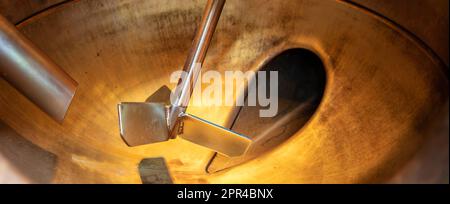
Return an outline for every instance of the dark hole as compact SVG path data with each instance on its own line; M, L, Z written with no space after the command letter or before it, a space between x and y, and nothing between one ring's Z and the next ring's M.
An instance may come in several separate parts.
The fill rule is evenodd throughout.
M246 135L252 138L254 142L249 151L245 156L234 158L230 158L220 155L216 155L211 162L208 168L208 172L216 172L239 164L254 158L266 152L280 144L297 132L306 124L315 112L319 105L322 99L326 84L326 75L324 66L320 58L314 53L305 49L291 49L283 52L272 59L264 66L259 71L266 71L266 76L270 76L269 71L278 71L278 75L279 82L278 87L279 99L278 114L272 118L261 118L259 114L261 109L266 109L268 108L258 106L254 107L250 106L246 106L242 107L232 126L233 131ZM267 80L268 90L270 90L269 82Z

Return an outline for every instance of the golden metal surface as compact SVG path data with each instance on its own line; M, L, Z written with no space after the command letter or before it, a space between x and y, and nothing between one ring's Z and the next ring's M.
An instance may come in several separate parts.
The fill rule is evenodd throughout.
M174 183L378 183L387 181L408 162L434 133L429 131L435 121L431 119L441 114L449 114L443 110L448 100L448 80L442 70L446 69L438 59L407 33L380 17L342 1L288 0L228 0L205 64L205 69L226 70L256 70L274 55L291 48L307 48L318 54L325 64L328 77L327 86L322 103L308 123L288 140L273 150L247 163L217 174L208 174L204 171L214 152L179 139L166 143L134 148L127 147L119 137L116 105L122 101L143 101L163 84L173 88L168 82L171 72L180 68L191 44L205 1L199 0L172 0L168 1L146 0L81 0L65 4L30 19L19 25L20 30L41 48L79 82L78 95L74 99L64 122L61 126L46 116L4 81L0 81L0 119L29 141L58 156L58 161L53 183L141 183L137 167L143 158L164 157ZM190 107L187 112L228 128L236 111L228 107Z
M443 61L448 68L449 65L449 50L448 46L449 42L449 31L448 27L449 23L449 0L375 0L377 1L369 0L348 0L354 2L382 15L390 19L397 24L405 28L410 32L417 36L418 40L422 41L432 49Z
M46 9L64 2L68 0L37 0L39 1L33 0L0 0L0 13L3 15L14 24L20 23L22 21Z

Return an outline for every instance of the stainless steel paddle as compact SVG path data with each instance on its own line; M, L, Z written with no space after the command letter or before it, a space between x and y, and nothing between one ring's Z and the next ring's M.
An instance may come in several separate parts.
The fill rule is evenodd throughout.
M170 106L163 103L122 103L118 105L119 113L120 133L125 142L130 146L136 146L167 141L173 139L177 136L197 144L211 149L227 156L232 157L244 155L251 143L249 138L197 117L186 113L187 108L199 74L212 38L225 3L225 0L208 0L207 5L200 26L198 30L188 57L184 66L184 70L187 74L186 79L181 79L175 91L176 99Z

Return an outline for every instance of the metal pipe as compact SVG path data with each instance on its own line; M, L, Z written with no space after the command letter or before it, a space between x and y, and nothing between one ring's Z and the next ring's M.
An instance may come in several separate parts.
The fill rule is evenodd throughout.
M180 79L180 81L175 92L178 96L169 113L168 121L169 129L172 131L176 124L176 121L180 113L185 111L188 105L191 96L193 92L193 88L200 72L208 50L212 38L224 7L226 0L208 0L202 19L200 24L184 67L184 70L187 75L184 79Z
M3 78L30 100L38 106L45 112L57 121L62 122L74 95L77 87L77 82L73 79L63 70L57 65L45 54L21 33L6 19L0 15L0 72Z

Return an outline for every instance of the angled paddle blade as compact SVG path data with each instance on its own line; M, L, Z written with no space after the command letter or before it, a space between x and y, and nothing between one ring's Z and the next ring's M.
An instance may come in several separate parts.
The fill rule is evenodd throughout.
M245 154L252 141L251 139L243 135L241 135L232 131L192 115L188 114L184 114L181 119L180 133L179 136L184 139L194 143L208 148L230 157L234 157L239 156Z
M170 89L166 86L162 86L155 92L150 96L147 98L145 102L150 103L161 103L166 105L170 105L170 97L172 93Z
M169 139L169 133L167 125L166 114L166 107L164 104L156 103L122 103L118 105L119 113L119 120L120 132L121 136L128 146L137 146L168 141Z

